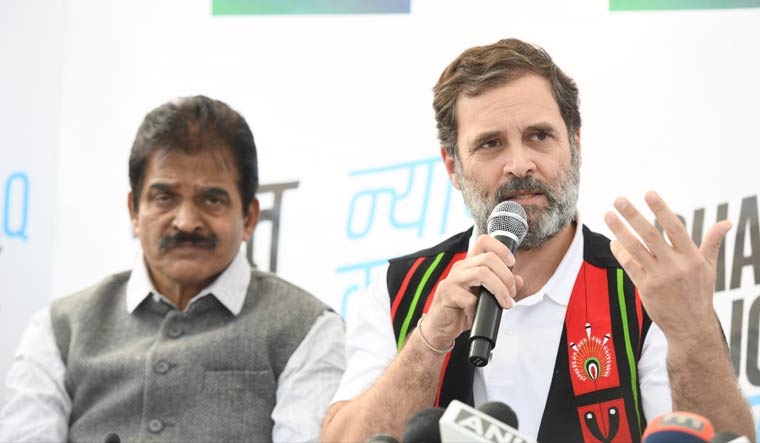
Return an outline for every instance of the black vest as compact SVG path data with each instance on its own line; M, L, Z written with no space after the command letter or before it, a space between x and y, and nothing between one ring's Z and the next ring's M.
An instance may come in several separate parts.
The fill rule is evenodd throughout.
M646 422L643 412L637 370L643 342L652 322L642 306L635 287L610 252L608 239L583 226L584 243L583 262L570 298L547 400L537 439L541 442L639 442ZM431 248L390 260L387 281L393 327L399 350L421 315L428 310L439 282L445 278L455 262L466 257L472 229L454 236ZM453 350L445 357L435 405L445 407L454 399L473 405L473 382L474 368L468 361L469 331L465 331L457 339Z

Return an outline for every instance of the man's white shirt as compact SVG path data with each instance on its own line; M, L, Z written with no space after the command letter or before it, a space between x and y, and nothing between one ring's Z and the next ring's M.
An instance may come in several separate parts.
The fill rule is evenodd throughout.
M54 337L49 309L44 309L35 315L23 335L6 380L9 395L0 415L0 441L44 441L48 442L67 441L69 419L72 403L65 386L65 367ZM338 385L345 363L341 350L345 347L343 322L337 314L327 310L315 322L301 343L290 357L279 379L276 394L276 405L272 413L274 423L272 438L274 442L317 441L321 424L330 398ZM215 296L235 317L241 312L251 277L250 268L244 255L241 251L224 272L211 284L190 301L187 306L206 296ZM150 296L176 307L173 303L154 289L141 254L127 283L126 294L127 311L130 315L144 299Z
M538 433L548 395L569 298L583 261L583 244L582 225L578 222L573 240L556 271L540 290L516 303L511 309L503 311L497 342L490 363L486 366L475 370L473 385L475 406L491 401L500 401L512 407L518 416L520 432L535 439ZM396 343L390 316L390 302L385 280L373 282L365 292L357 293L349 305L346 321L347 338L346 345L347 367L332 403L353 399L371 386L377 380L397 354ZM638 367L642 404L646 418L650 419L672 410L671 394L666 364L667 343L660 329L653 323L645 339ZM478 236L475 228L469 244L470 250Z

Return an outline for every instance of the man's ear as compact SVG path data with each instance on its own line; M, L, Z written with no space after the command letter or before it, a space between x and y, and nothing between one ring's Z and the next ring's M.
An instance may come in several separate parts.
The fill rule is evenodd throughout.
M135 204L132 192L130 191L128 194L128 208L132 225L133 234L136 238L139 234L138 216L138 212L136 208L135 209Z
M456 160L454 156L448 153L445 147L441 146L440 150L442 159L446 168L448 174L450 178L451 182L455 189L461 190L460 184L458 182L455 171L456 171Z
M250 203L248 211L245 215L244 222L243 241L248 241L253 234L253 233L258 221L260 213L260 205L258 199L254 197Z

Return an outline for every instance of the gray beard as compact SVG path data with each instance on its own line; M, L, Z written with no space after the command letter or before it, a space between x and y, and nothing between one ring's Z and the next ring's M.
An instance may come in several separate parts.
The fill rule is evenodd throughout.
M549 186L546 182L536 179L532 176L514 178L500 187L490 196L473 181L466 177L463 173L459 159L455 160L455 175L460 185L465 203L469 209L480 233L487 233L487 219L494 207L502 201L507 200L507 196L517 191L536 191L544 194L547 199L547 205L546 209L530 205L524 207L528 217L528 233L518 249L529 250L536 249L555 236L575 219L579 185L579 168L577 157L574 154L568 167L561 170L555 187Z

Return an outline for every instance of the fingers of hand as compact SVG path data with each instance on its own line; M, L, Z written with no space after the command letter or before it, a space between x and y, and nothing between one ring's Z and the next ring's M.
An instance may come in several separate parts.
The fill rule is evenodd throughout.
M452 270L447 280L450 280L457 285L473 294L478 292L480 286L484 287L495 296L500 305L505 308L511 307L513 302L512 298L516 295L516 282L514 276L498 258L492 256L488 253L473 258L472 262L468 266L461 269Z
M696 250L696 246L692 240L684 225L656 192L650 191L645 196L645 200L647 204L652 211L663 230L667 235L676 251L688 252ZM655 251L656 256L658 251Z
M635 285L640 286L643 282L643 278L646 273L643 267L638 263L618 240L611 240L610 247L612 253L631 278Z
M524 278L522 276L514 275L516 286L517 289L521 289L525 284Z
M646 219L627 199L621 197L615 200L614 206L626 220L637 234L638 234L651 252L656 257L660 257L664 256L669 252L671 248L660 233L655 226ZM629 245L623 242L626 247Z
M655 265L655 259L652 254L630 230L614 212L607 212L605 215L605 222L617 239L618 247L622 247L630 257L640 265L647 267ZM617 254L614 253L617 259Z
M725 220L714 224L707 232L699 249L703 256L713 268L715 268L721 243L730 229L732 228L732 222Z
M437 291L434 302L440 302L441 305L446 308L460 310L466 309L475 305L477 298L469 289L464 287L459 283L450 278L447 278L440 282Z
M515 257L505 245L496 239L484 234L478 237L472 249L468 252L468 257L473 257L488 252L492 252L498 256L508 268L514 266L515 262Z

